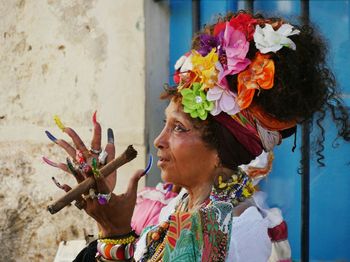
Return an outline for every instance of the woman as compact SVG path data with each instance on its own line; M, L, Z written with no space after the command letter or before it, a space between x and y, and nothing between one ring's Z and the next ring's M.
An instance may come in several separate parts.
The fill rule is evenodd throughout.
M97 242L97 261L135 260L140 261L260 261L286 261L290 259L288 241L272 243L277 237L269 228L276 226L285 230L285 226L278 211L264 209L259 194L255 192L254 183L255 176L249 176L238 167L253 160L264 152L269 152L285 138L295 133L296 125L316 114L319 127L326 109L330 110L339 130L338 135L350 141L348 114L337 96L334 77L325 64L325 46L322 40L310 26L298 27L290 24L279 18L265 18L260 15L252 16L244 11L221 18L216 24L207 27L195 36L191 51L180 58L175 66L176 72L175 76L176 88L167 88L163 97L171 100L165 112L165 127L153 143L158 150L158 165L164 182L172 183L187 189L161 211L158 225L146 228L138 239L131 227L131 220L136 200L137 182L144 174L143 170L137 171L131 179L127 192L122 195L110 194L115 185L115 173L106 179L96 179L97 188L85 197L84 210L97 221L100 231L100 236ZM90 172L88 163L99 157L101 146L101 127L95 118L92 148L89 152L77 134L71 128L62 128L74 141L76 149L68 146L63 140L55 140L73 157L78 149L83 154L77 159L80 164L80 171L70 168L73 172L78 173L78 181L84 180L84 170ZM96 242L92 242L89 247L81 252L76 261L95 261ZM108 154L107 162L114 158L114 146L110 138L106 150ZM322 131L318 154L322 158ZM137 240L135 255L133 248Z

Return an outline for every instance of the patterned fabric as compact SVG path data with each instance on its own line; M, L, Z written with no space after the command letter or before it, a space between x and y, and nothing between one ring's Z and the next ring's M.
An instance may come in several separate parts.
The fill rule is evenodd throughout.
M230 224L232 217L233 205L230 203L218 201L217 202L213 202L193 213L183 212L179 212L170 217L170 225L168 233L165 239L165 247L162 261L224 261L228 247L230 232Z
M144 255L141 261L178 261L208 261L212 262L219 261L225 261L230 240L233 212L234 207L247 198L251 197L254 192L250 178L240 169L226 173L223 168L221 173L217 176L217 180L214 184L210 196L199 208L189 213L187 209L189 198L186 194L170 216L168 220L164 225L168 225L166 233L163 229L162 225L149 231L147 235L147 251Z

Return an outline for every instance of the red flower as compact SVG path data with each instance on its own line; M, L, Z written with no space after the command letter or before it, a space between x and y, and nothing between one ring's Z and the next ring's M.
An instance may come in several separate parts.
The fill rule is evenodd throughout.
M236 17L232 17L230 21L230 25L235 29L240 31L246 35L247 41L251 41L253 39L253 35L255 31L255 25L256 25L258 21L251 16L251 15L243 13L239 13ZM215 29L214 27L214 31L215 33Z
M214 36L217 36L221 31L225 30L226 26L226 22L219 22L215 25L214 29L214 33L213 31Z
M180 70L176 70L175 74L173 76L173 81L177 84L181 83L180 82Z

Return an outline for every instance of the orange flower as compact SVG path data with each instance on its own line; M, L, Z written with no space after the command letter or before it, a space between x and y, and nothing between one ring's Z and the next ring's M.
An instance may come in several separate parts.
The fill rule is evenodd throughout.
M273 87L274 83L274 76L275 68L273 60L269 59L269 55L262 54L258 52L256 56L252 62L249 66L248 69L238 74L238 91L237 102L240 108L243 109L247 108L251 103L253 99L256 89L269 89Z

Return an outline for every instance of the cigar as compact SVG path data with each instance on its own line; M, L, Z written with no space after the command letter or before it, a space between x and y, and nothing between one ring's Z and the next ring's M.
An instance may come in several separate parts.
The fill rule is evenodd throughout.
M47 207L48 211L52 214L56 213L69 204L74 200L81 198L81 194L88 193L89 189L95 186L95 181L94 177L89 177L68 192L63 196L52 204ZM137 151L130 144L127 149L117 158L116 158L99 170L100 171L101 177L105 177L109 176L112 172L128 162L132 161L137 155Z

